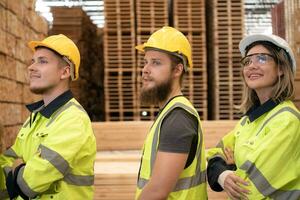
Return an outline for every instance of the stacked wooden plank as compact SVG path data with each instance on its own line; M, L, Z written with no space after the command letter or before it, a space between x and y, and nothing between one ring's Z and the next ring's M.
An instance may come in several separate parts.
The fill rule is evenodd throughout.
M242 39L244 26L243 21L244 17L243 4L243 0L209 0L207 3L207 9L208 30L208 66L209 82L208 89L209 95L208 99L209 103L209 114L212 119L235 119L240 117L236 110L234 108L235 105L239 105L242 93L242 79L240 73L241 68L239 62L241 58L238 46L240 40Z
M286 39L290 45L293 50L295 56L296 62L299 66L300 60L300 41L299 37L300 29L300 2L297 0L293 0L289 1L283 1L279 3L272 9L273 33L278 35ZM300 70L298 66L295 77L295 97L294 101L300 110ZM281 23L275 23L279 21Z
M192 48L193 68L187 73L184 81L184 85L183 92L191 101L194 105L202 119L207 119L207 85L206 54L206 48L205 5L205 0L174 0L173 6L174 14L174 27L183 32L189 40L191 44Z
M32 40L40 40L44 38L48 31L48 27L47 22L34 11L34 1L30 0L25 1L21 0L10 1L0 0L0 64L1 68L0 73L0 122L4 127L4 135L2 147L4 149L12 145L20 127L27 117L29 116L29 112L25 109L25 104L31 103L39 99L40 97L32 94L29 90L27 72L27 66L29 66L32 56L32 52L27 45L28 42Z
M147 40L153 32L163 27L164 26L168 25L168 1L162 0L136 0L136 18L137 26L136 31L137 44L142 44L147 41ZM139 120L153 120L158 112L158 108L154 106L141 106L139 98L141 91L141 77L143 65L143 59L144 55L137 51L137 58L136 62L137 68L137 100L138 116L137 116Z
M141 155L141 149L148 130L152 123L152 121L142 122L132 122L129 121L125 122L93 122L93 128L97 142L97 149L98 151L95 166L95 195L94 199L101 200L130 200L134 199L137 177ZM202 124L206 149L216 145L222 137L234 127L237 121L203 121ZM209 200L225 200L226 196L224 192L220 193L212 192L208 187Z
M135 52L134 48L135 44L135 30L134 7L134 0L115 0L113 1L104 1L105 15L104 40L105 76L104 84L105 86L105 101L106 121L124 121L136 119L136 63Z
M70 8L66 7L52 7L53 19L53 25L50 34L64 34L73 40L78 47L81 54L81 61L79 75L79 79L71 83L71 89L75 97L82 105L86 110L92 120L104 120L103 81L103 66L102 59L103 61L102 48L102 35L97 35L97 29L90 19L82 9L81 7L74 7Z
M285 22L285 27L287 31L286 38L291 46L294 52L296 59L297 65L297 69L295 79L295 90L296 88L295 95L295 100L294 100L299 110L300 108L300 71L299 67L300 59L300 41L299 37L300 31L300 2L297 0L294 0L290 1L284 1L284 5L285 9L284 13L289 13L284 16Z

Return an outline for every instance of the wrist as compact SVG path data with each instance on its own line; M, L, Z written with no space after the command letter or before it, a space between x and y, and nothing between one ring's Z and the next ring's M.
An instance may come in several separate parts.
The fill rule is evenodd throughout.
M226 178L229 174L233 174L233 171L229 170L226 170L220 174L218 178L218 182L220 186L224 189L224 183Z

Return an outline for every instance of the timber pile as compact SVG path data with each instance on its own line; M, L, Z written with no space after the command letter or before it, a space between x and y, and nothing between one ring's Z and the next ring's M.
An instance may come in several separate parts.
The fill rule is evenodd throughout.
M30 113L26 110L25 105L33 102L39 99L40 97L32 94L29 90L27 72L27 67L29 66L32 56L32 52L27 45L28 42L32 40L41 40L47 35L48 29L48 25L46 21L35 12L34 7L35 1L31 0L20 0L8 1L0 0L0 64L1 68L0 73L0 122L4 127L3 149L12 145L20 127Z
M208 102L210 102L209 109L209 114L210 118L215 120L230 119L239 119L240 117L236 110L234 108L235 105L239 105L241 100L243 84L240 72L241 69L240 64L241 55L239 51L238 45L243 36L244 30L244 17L243 0L213 0L208 2L206 12L207 10L208 30L208 58L209 86L208 84L209 97Z
M277 4L272 10L272 23L273 33L282 37L286 39L290 45L293 50L297 65L300 63L300 41L299 37L300 31L300 2L297 0L292 0L290 1L282 1ZM300 70L298 65L295 78L295 98L294 102L300 110Z
M79 75L79 79L76 81L71 83L71 89L75 97L86 110L92 120L104 120L104 87L103 83L104 75L103 58L102 35L98 35L97 28L86 14L81 7L74 7L70 8L66 7L52 7L51 10L53 14L53 25L50 34L64 34L73 40L78 47L81 55L81 61Z
M135 33L134 4L134 0L115 0L113 1L104 1L105 16L104 37L104 57L105 67L104 71L105 75L104 82L105 88L105 117L107 121L122 121L135 120L137 115L136 110L136 74L135 51L134 47L135 45Z
M141 154L141 150L146 134L152 123L149 121L137 121L133 122L94 122L93 127L97 142L97 148L98 152L95 165L95 200L130 200L134 199L137 175L139 169L139 165ZM233 128L237 121L202 121L202 127L204 131L204 137L206 148L214 147L222 137ZM212 192L208 186L209 196L209 200L225 200L226 196L223 192L221 193Z

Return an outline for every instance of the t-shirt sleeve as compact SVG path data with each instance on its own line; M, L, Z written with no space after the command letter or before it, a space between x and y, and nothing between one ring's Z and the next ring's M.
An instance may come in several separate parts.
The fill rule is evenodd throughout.
M181 108L176 108L168 114L162 123L161 127L160 138L160 142L158 148L159 151L167 152L180 153L189 153L194 139L197 138L198 126L198 122L197 118L185 110Z

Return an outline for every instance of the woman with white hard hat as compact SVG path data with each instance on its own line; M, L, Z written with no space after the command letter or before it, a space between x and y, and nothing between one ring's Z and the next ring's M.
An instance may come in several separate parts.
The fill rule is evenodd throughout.
M231 132L224 136L217 146L208 151L208 181L212 189L216 191L220 191L225 190L230 199L279 199L300 200L300 194L300 115L299 111L295 106L292 101L294 94L294 77L296 70L296 65L295 58L291 49L286 41L278 36L272 35L257 34L255 35L250 35L241 40L239 48L243 58L241 59L242 75L244 83L244 89L242 102L240 108L244 115Z

